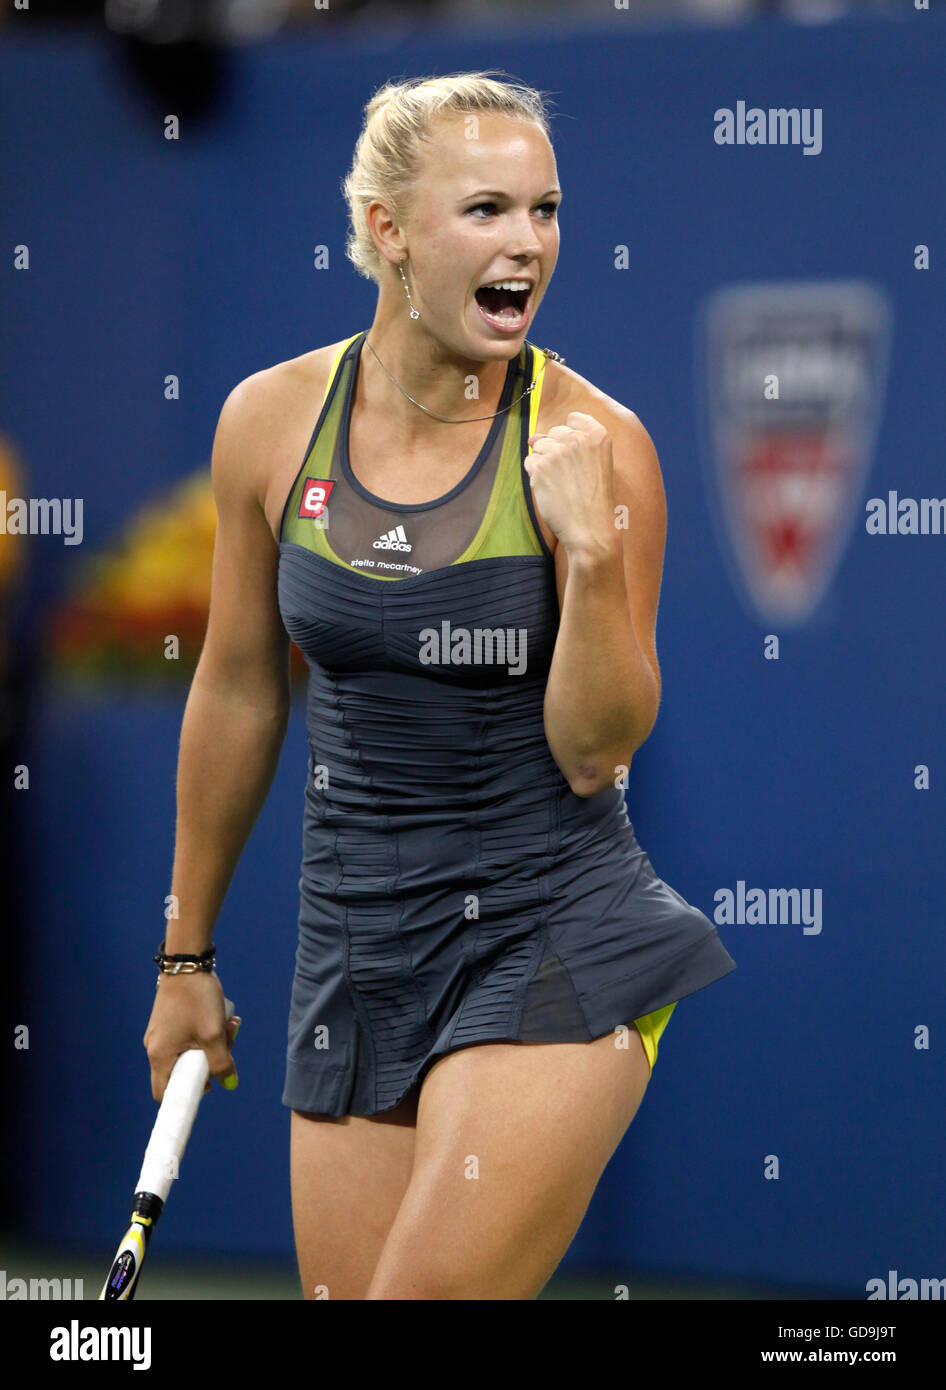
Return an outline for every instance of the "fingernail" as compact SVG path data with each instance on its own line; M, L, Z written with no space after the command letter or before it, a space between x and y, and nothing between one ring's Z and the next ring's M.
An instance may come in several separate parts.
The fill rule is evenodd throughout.
M224 1079L223 1084L226 1089L231 1090L236 1089L238 1084L238 1078L236 1073L233 1073Z

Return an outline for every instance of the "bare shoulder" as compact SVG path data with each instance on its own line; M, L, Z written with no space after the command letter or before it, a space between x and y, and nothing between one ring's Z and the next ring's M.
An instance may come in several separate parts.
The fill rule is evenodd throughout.
M537 429L544 433L556 425L564 425L570 412L580 412L596 420L606 428L611 438L615 467L622 472L629 470L641 472L652 477L659 476L659 464L654 444L648 431L634 410L607 394L579 373L560 363L550 360L546 368L546 384L541 395Z
M231 391L223 407L232 416L239 415L242 426L252 428L254 423L272 426L274 414L278 417L296 400L310 406L314 392L323 393L335 353L345 339L277 363L257 371L244 378Z
M298 466L319 414L334 356L345 339L274 364L246 376L232 388L222 406L214 442L213 469L215 489L235 490L253 498L268 516L273 512L273 500Z
M626 405L607 394L582 375L563 364L550 359L545 369L545 383L540 401L538 428L544 432L556 424L564 424L567 416L573 410L590 415L610 430L614 424L622 425L633 433L636 428L647 434L636 413Z

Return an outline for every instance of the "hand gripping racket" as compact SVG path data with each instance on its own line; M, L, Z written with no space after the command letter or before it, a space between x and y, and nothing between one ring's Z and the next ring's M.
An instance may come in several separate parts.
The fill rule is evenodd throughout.
M173 1180L176 1176L209 1075L209 1067L205 1052L199 1048L181 1053L172 1069L147 1147L136 1188L129 1227L119 1247L98 1301L132 1300L151 1236L161 1214ZM234 1005L230 1000L225 1000L227 1022L234 1015Z

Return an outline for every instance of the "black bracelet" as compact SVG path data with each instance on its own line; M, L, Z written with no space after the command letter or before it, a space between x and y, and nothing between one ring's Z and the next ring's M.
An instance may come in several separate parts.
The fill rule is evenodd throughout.
M176 974L183 973L192 973L198 970L213 972L215 965L215 948L213 943L204 951L198 955L187 953L175 953L167 954L164 950L166 939L162 939L156 955L152 959L162 973Z

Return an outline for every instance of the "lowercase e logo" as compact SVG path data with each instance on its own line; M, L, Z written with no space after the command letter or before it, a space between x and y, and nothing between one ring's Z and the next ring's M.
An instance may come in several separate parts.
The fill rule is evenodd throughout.
M334 485L333 481L306 477L304 485L298 514L299 518L319 518L323 513L331 491Z

